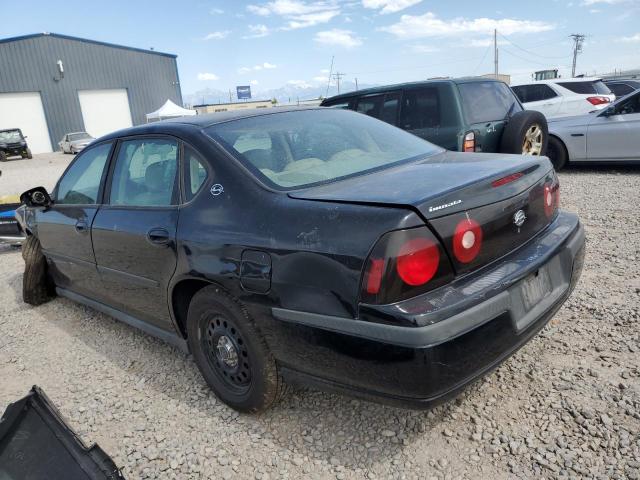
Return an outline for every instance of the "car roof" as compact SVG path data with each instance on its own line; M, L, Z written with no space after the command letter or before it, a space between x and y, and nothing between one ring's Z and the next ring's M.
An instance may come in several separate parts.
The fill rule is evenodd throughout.
M17 128L10 128L4 129L0 129L0 132L14 131L18 130L16 131L21 131L21 129L16 127Z
M518 82L511 85L516 86L536 84L553 84L569 82L573 83L576 82L587 82L600 81L603 79L600 77L577 77L573 78L568 77L564 78L560 78L540 80L533 80L526 82Z
M386 92L392 90L410 89L427 85L446 84L458 84L482 82L496 82L505 83L501 80L487 77L462 77L458 78L439 78L426 80L422 81L408 82L396 84L391 84L367 88L336 95L323 100L326 101L332 101L344 98L352 98L350 97Z

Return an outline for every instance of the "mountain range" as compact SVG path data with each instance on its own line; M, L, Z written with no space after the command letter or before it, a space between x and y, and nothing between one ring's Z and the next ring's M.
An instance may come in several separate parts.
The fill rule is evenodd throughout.
M332 83L327 92L327 85L319 85L309 84L305 82L288 83L280 88L262 90L252 86L252 100L270 100L275 99L281 104L289 104L301 101L330 97L338 93L337 87ZM211 88L206 88L189 94L183 94L183 102L186 107L193 107L194 105L226 103L238 101L235 90L228 91ZM356 90L356 86L354 82L345 81L340 84L340 93L343 93ZM359 89L369 88L375 85L358 85Z

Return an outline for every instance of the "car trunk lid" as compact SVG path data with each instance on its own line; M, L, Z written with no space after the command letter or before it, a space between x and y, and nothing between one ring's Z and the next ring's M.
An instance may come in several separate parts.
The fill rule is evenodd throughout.
M515 155L484 154L445 152L420 161L398 166L384 171L355 177L332 183L289 192L291 198L322 201L341 202L377 205L389 207L410 208L418 212L441 240L457 272L465 272L505 255L527 241L550 222L543 205L544 188L555 181L555 175L549 161L544 157L526 157ZM473 261L463 262L456 260L453 243L456 226L464 219L471 219L479 223L483 232L482 249ZM520 210L525 216L524 222L518 226L514 217Z

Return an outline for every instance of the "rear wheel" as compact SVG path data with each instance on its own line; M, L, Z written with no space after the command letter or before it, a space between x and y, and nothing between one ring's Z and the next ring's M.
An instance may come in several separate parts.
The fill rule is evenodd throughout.
M540 156L546 154L548 139L548 128L546 118L540 112L525 110L512 115L503 132L500 148L500 153L505 153Z
M556 171L561 170L566 165L567 159L567 154L566 149L562 141L555 137L551 136L549 139L547 151L547 155L551 161Z
M0 161L5 161L7 160L7 156L5 152L4 151L0 151Z
M53 294L53 289L47 274L47 262L41 250L40 241L32 235L27 237L22 247L22 253L25 263L25 269L23 277L23 300L27 303L33 305L39 305L46 302L52 298Z
M32 159L33 157L31 150L28 147L26 151L27 153L27 157L28 159Z
M216 286L202 288L192 299L188 310L187 331L190 349L203 376L218 398L234 409L245 412L259 412L267 409L279 399L284 391L284 384L279 374L277 364L266 343L245 308L235 299Z

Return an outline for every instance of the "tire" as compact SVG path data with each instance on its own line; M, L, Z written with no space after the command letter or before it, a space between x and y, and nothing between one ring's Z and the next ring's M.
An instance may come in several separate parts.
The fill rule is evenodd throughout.
M542 113L535 111L526 110L515 113L509 120L504 129L500 145L500 153L535 155L545 155L549 138L547 121L545 117ZM535 128L539 129L533 132L540 132L540 138L534 143L539 144L536 148L526 146L531 144L529 135Z
M7 156L5 152L4 151L0 151L0 161L4 162L5 161L7 160Z
M53 297L53 289L47 275L47 262L41 250L40 241L32 235L27 237L22 247L22 253L25 263L25 271L23 277L23 298L24 302L35 306L45 303Z
M556 137L550 135L548 143L547 155L553 165L555 170L559 171L564 168L567 162L567 157L568 157L566 149L562 141Z
M28 159L32 159L33 157L31 150L28 147L27 150L27 157Z
M212 285L202 289L195 294L189 305L187 324L188 343L197 365L204 378L219 399L237 411L254 413L264 411L277 402L284 393L284 383L279 373L277 364L266 343L246 309L234 298L219 288Z

